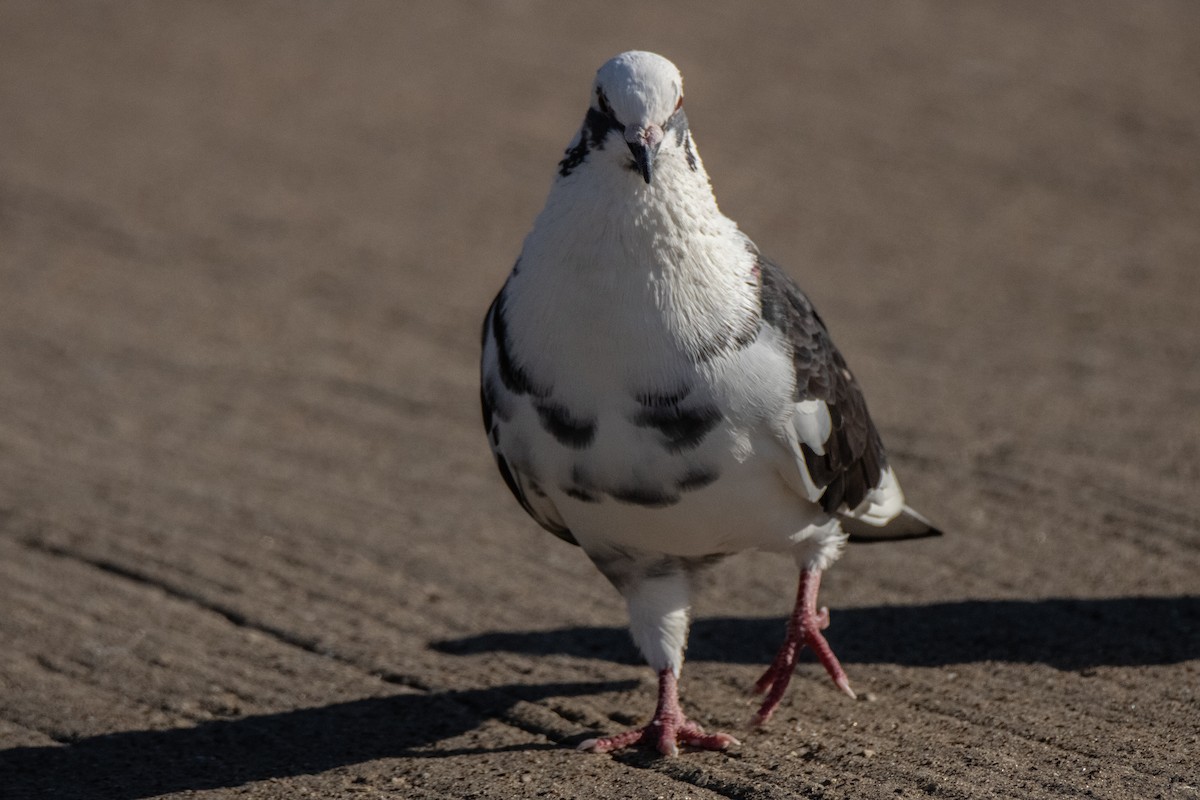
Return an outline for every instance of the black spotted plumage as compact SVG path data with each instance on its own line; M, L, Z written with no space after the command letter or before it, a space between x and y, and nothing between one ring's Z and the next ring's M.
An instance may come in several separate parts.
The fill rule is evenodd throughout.
M564 157L559 163L558 167L559 175L565 177L570 175L578 166L584 162L590 151L590 143L586 137L581 135L576 143L566 151Z
M681 491L694 491L700 489L713 483L720 477L718 471L711 469L698 467L690 470L681 477L676 484Z
M601 491L583 469L577 463L572 468L569 482L560 488L569 497L586 503L596 503L601 501Z
M569 176L578 166L582 164L593 149L603 149L605 140L611 130L623 131L623 128L611 114L589 107L580 132L574 145L568 149L559 164L559 175L563 177Z
M778 330L790 348L795 372L795 401L820 400L827 405L832 423L830 436L824 444L824 454L819 454L807 444L801 444L807 469L814 484L824 490L819 502L826 513L856 508L879 482L886 465L886 458L880 436L868 412L862 391L830 337L827 329L805 294L779 266L760 256L758 262L761 278L762 321Z
M579 418L566 407L552 402L543 401L536 404L535 408L542 426L548 432L561 444L572 449L582 449L588 447L595 438L597 425L594 419Z
M568 528L538 510L523 490L521 480L499 448L499 422L510 419L510 413L501 393L508 391L517 395L530 394L536 397L543 396L549 392L536 386L508 353L507 331L503 315L503 303L504 293L503 288L494 300L485 317L482 332L482 347L486 349L490 334L495 346L501 387L489 376L484 376L481 382L480 395L482 418L498 469L506 485L524 510L541 526L558 537L572 544L579 544ZM545 493L532 482L531 488L538 497L545 499Z
M690 140L688 123L686 115L681 106L668 120L664 127L664 132L673 134L676 138L676 143L683 147L687 165L692 172L698 171L698 163Z
M508 421L511 417L512 410L507 402L501 396L501 389L494 377L488 376L481 381L481 396L485 411L485 423L489 430L492 426L491 420L492 416L502 421Z
M615 131L624 134L625 128L615 117L602 92L598 92L597 100L600 108L589 108L579 133L573 145L566 150L563 158L558 165L558 174L562 177L567 177L586 161L591 151L604 149L606 139L610 132ZM682 108L678 108L663 126L664 132L673 134L684 149L687 166L693 172L697 171L699 167L690 139L687 118Z
M595 503L600 502L601 497L577 485L568 485L562 488L563 493L567 496L578 501L588 503Z
M528 394L538 397L547 397L550 393L550 387L536 383L520 363L512 354L511 343L508 336L505 312L505 289L502 289L493 302L485 319L485 338L486 326L490 324L492 336L495 342L500 379L507 389L518 396Z
M630 485L609 489L609 495L619 502L653 508L664 508L678 503L681 499L679 494L665 491L654 487L643 485Z
M691 392L691 386L681 386L680 388L667 392L652 391L639 393L634 397L640 405L653 408L676 406L686 398Z
M669 452L678 453L698 447L707 434L718 425L722 418L722 413L718 408L708 405L686 408L682 408L677 403L667 405L645 406L631 417L633 424L639 427L656 429L661 435L663 445Z
M537 511L527 497L506 458L498 450L492 449L498 469L510 491L525 511L544 528L556 536L572 544L579 544L574 536L566 526L556 523ZM539 497L545 497L544 492L535 485L532 491Z

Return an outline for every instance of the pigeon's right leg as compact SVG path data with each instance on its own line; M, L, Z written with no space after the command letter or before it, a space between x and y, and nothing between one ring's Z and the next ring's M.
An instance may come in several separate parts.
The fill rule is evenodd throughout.
M706 734L700 726L686 718L679 703L677 681L681 670L688 629L688 578L685 569L667 570L661 558L649 566L638 563L636 559L606 559L593 557L595 563L626 597L629 609L631 633L636 644L658 676L658 703L652 720L644 727L611 736L586 740L579 745L580 750L603 753L639 744L648 744L664 755L676 756L680 744L702 749L723 750L739 742L725 733Z
M670 668L659 671L658 703L652 720L644 727L607 737L589 739L579 744L578 749L598 753L605 753L643 743L649 744L666 756L677 756L679 744L701 749L724 750L740 742L726 733L706 734L698 724L687 719L678 703L677 676Z

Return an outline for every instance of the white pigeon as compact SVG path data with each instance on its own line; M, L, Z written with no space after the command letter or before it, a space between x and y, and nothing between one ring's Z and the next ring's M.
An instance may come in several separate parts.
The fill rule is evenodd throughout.
M835 561L847 538L900 539L938 534L929 522L907 506L858 385L805 294L719 210L684 115L681 73L670 61L654 53L633 51L616 56L598 69L586 118L560 163L546 203L484 322L481 393L485 426L501 475L524 509L544 528L581 548L627 600L632 638L659 678L659 701L652 721L643 728L583 742L579 748L603 753L642 742L673 756L680 745L723 750L738 741L725 733L707 734L683 715L676 692L689 625L689 581L697 571L735 552L753 549L791 554L800 568L799 592L784 644L755 689L767 694L752 724L763 725L784 697L800 648L810 646L842 692L854 696L844 672L821 632L828 624L828 610L816 608L820 574Z

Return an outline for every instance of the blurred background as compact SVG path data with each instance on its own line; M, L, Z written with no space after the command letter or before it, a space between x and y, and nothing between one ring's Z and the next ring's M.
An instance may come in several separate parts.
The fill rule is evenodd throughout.
M3 0L0 4L0 785L14 797L577 797L591 797L1198 796L1193 762L1200 745L1200 322L1200 6L1189 2L603 3L50 3ZM582 120L594 71L609 56L635 47L663 53L682 69L690 124L723 211L807 289L861 381L910 500L949 533L936 541L850 549L825 579L831 642L866 701L841 699L813 663L803 665L775 725L731 755L580 757L569 748L589 731L616 731L650 714L653 682L625 636L622 602L580 553L527 520L496 475L477 415L478 326L544 199L560 155ZM774 651L795 588L790 564L751 553L720 565L699 589L683 706L706 726L738 730L752 710L748 689Z

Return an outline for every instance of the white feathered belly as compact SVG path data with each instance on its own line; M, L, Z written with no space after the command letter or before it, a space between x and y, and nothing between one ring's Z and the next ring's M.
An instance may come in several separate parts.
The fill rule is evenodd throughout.
M585 549L593 552L605 546L669 555L700 556L754 549L788 551L830 518L795 490L783 477L783 470L796 469L789 453L764 422L749 428L723 416L695 442L690 439L671 447L660 428L636 424L638 412L628 407L595 417L595 438L585 447L568 447L546 430L532 404L525 404L500 430L501 447L520 472L534 479L537 490L549 498L565 525ZM719 408L704 402L700 408Z
M512 398L509 417L500 425L498 449L532 485L531 490L548 497L565 527L590 551L605 545L667 555L700 556L751 549L791 550L807 536L828 531L829 517L784 478L797 470L794 454L784 441L793 405L789 357L774 331L764 326L751 344L699 365L683 355L648 346L656 339L631 325L590 337L609 346L592 350L586 358L568 358L567 353L587 352L582 344L566 346L578 328L558 327L562 334L546 338L535 367L553 388L546 398Z
M715 464L717 477L704 487L679 492L669 505L651 507L604 496L597 502L582 502L565 494L554 499L565 521L586 551L606 546L650 553L684 556L699 556L734 553L744 550L788 551L829 518L790 490L766 455L753 454L740 463L730 455ZM711 434L715 440L730 438L728 431L717 430Z

